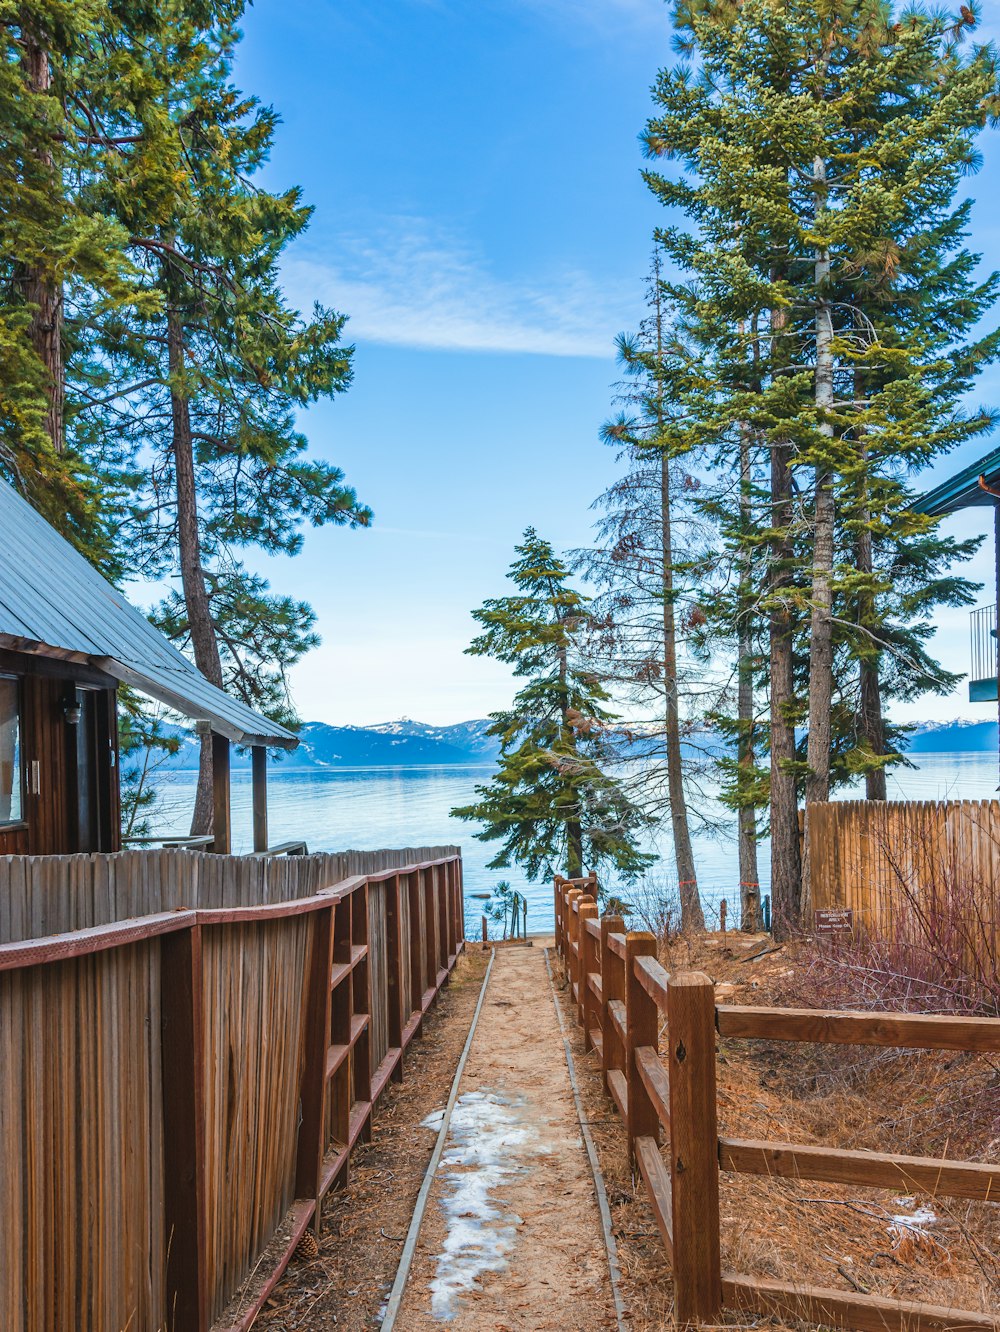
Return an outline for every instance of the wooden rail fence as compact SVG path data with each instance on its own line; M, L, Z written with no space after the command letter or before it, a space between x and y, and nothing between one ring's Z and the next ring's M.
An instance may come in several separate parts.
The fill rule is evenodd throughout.
M732 1273L722 1270L720 1231L720 1171L820 1181L1000 1202L1000 1166L721 1137L717 1128L716 1044L719 1037L1000 1053L1000 1020L716 1005L713 981L701 973L668 974L656 958L656 941L650 933L626 932L621 917L599 916L592 879L555 881L556 943L587 1048L599 1052L606 1088L626 1127L631 1157L640 1175L673 1269L676 1322L682 1326L719 1322L725 1311L770 1315L869 1332L1000 1332L1000 1317ZM660 1057L660 1028L665 1019L665 1060ZM661 1134L667 1146L667 1161L661 1153Z
M464 945L461 858L451 847L447 854L323 881L323 857L272 865L175 851L63 860L68 890L47 862L4 858L0 876L19 890L29 917L13 924L8 907L0 958L0 1324L6 1332L246 1332L309 1224L318 1225L326 1192L345 1179L352 1147L369 1132L373 1105L390 1079L401 1078L403 1054ZM129 865L122 896L165 908L119 920L107 876L123 863ZM158 874L183 900L172 907L155 890ZM64 919L64 931L37 934L39 920ZM74 927L79 910L105 918Z

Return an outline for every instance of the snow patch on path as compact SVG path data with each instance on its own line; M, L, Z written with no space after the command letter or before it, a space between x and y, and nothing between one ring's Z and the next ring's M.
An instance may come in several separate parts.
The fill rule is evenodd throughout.
M507 1266L522 1220L495 1192L511 1179L526 1172L530 1158L550 1151L526 1118L527 1104L524 1098L499 1095L486 1089L463 1093L453 1109L446 1150L440 1165L445 1192L441 1204L447 1227L442 1251L437 1257L436 1277L430 1283L432 1315L445 1322L457 1315L462 1298L474 1289L483 1274L502 1271ZM440 1129L442 1115L439 1111L424 1121L424 1127Z

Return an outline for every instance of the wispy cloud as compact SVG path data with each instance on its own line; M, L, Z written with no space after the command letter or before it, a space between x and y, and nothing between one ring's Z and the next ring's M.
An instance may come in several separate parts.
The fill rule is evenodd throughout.
M504 280L491 271L485 259L465 244L440 233L418 219L403 218L364 238L339 239L336 254L301 255L288 261L283 276L295 302L307 309L315 299L350 314L349 337L418 348L602 358L612 356L614 335L633 318L634 284L610 291L579 271L569 270L547 274L544 279Z
M592 0L519 0L521 7L531 9L563 18L567 18L590 27L605 28L612 24L619 24L623 21L655 28L661 31L669 31L668 7L665 0L601 0L600 4Z

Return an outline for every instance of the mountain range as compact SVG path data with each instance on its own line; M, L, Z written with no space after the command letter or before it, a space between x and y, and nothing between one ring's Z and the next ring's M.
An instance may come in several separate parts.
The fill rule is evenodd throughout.
M369 726L335 726L320 722L305 722L301 728L299 747L282 758L282 768L396 767L437 766L444 765L491 766L499 753L496 740L486 734L489 719L476 719L447 726L435 726L405 718ZM920 724L911 734L908 753L998 752L998 722L958 720ZM180 751L163 765L168 769L183 770L197 767L198 756L195 741L185 734ZM719 747L708 733L696 746L703 754ZM234 765L249 765L248 756L233 754ZM637 755L647 749L640 738L632 744Z
M489 719L478 719L447 726L435 726L402 718L395 721L368 726L335 726L320 722L305 722L299 731L300 746L281 757L282 769L351 767L466 765L492 765L499 751L496 741L485 734ZM165 762L164 768L179 771L198 767L197 741L182 732L183 737L180 751ZM233 752L233 766L249 766L249 757Z

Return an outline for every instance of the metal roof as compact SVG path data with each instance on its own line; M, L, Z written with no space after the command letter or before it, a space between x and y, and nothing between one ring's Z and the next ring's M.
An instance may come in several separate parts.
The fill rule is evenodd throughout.
M920 497L913 505L913 510L933 516L945 515L967 507L993 507L998 500L979 484L979 478L983 477L992 488L1000 489L1000 449L996 449L976 463L969 466Z
M293 748L299 742L294 734L217 688L20 496L10 485L0 479L0 646L40 654L77 656L165 704L185 716L207 722L217 732L240 744Z

